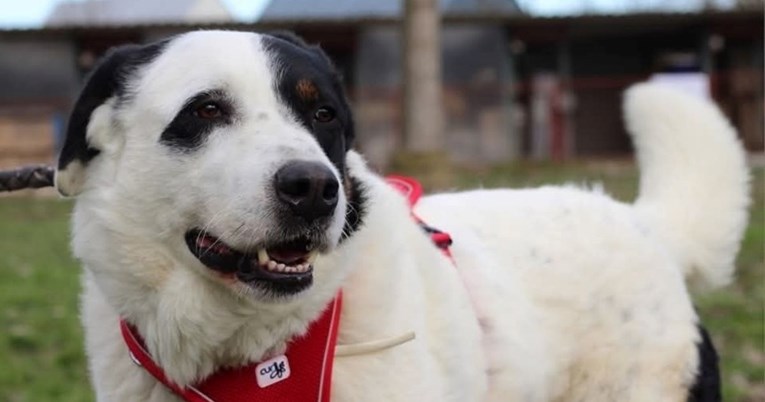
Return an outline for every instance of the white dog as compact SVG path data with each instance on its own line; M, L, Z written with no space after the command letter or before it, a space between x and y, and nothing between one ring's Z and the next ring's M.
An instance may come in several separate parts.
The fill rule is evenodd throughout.
M352 148L354 124L337 75L321 51L287 35L206 31L184 34L156 44L123 47L111 52L92 74L73 111L55 180L61 194L77 197L73 220L73 250L85 267L82 313L93 384L99 401L178 401L170 387L188 390L223 371L277 358L322 315L342 288L337 352L349 351L333 360L332 401L661 401L714 400L715 357L707 338L703 337L684 280L690 278L718 286L728 282L747 217L748 175L742 150L731 127L712 105L648 83L636 86L625 95L626 119L634 138L642 174L639 199L633 204L620 203L602 193L569 186L519 190L484 190L424 197L416 206L415 214L453 237L452 260L444 255L415 221L404 198L368 167ZM164 384L131 360L121 319L166 377ZM290 383L289 372L280 383L300 388L307 400L319 400L312 388ZM287 362L294 377L298 374L299 355Z

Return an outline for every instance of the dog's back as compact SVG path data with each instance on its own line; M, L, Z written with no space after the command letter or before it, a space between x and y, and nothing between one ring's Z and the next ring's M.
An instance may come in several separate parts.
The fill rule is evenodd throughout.
M709 339L699 332L696 315L687 291L686 280L715 286L727 283L733 271L733 263L745 225L748 194L748 176L743 153L733 131L717 109L710 104L650 83L629 89L625 104L628 125L633 135L642 174L639 199L633 204L620 203L599 191L584 191L573 186L520 190L487 190L431 196L422 201L417 212L431 223L451 232L456 241L454 255L476 303L486 316L481 318L494 339L511 340L492 347L494 383L505 394L524 394L540 376L547 376L549 395L541 395L539 399L602 401L680 401L692 396L700 400L715 400L710 378L719 375L710 362L715 358ZM482 253L505 273L500 277L475 266L473 254ZM537 349L538 362L516 362L512 358L531 348ZM517 303L520 297L531 303Z

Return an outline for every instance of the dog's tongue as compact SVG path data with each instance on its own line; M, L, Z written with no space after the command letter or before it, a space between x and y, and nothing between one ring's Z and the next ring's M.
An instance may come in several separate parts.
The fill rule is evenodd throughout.
M267 250L270 257L275 260L288 265L293 265L291 264L302 262L305 258L307 254L305 250L303 249L287 247L278 247Z

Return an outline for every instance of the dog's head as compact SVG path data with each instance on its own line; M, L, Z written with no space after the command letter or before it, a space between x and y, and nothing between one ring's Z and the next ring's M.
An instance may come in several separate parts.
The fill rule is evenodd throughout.
M285 299L307 289L314 280L313 258L332 249L358 224L361 195L346 170L345 157L353 142L353 121L338 75L323 52L289 35L265 35L241 32L203 31L189 33L149 45L120 47L109 53L91 75L74 108L56 172L56 186L61 195L77 196L88 206L87 217L131 244L121 255L164 253L179 265L242 294L264 301ZM110 247L123 247L112 240ZM147 250L134 250L141 243Z

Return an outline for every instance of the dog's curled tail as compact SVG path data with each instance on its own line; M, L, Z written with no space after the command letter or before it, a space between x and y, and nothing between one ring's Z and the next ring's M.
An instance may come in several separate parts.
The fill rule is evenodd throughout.
M727 284L733 275L735 259L747 221L749 198L749 175L744 151L732 126L713 103L655 83L642 83L627 89L624 105L627 126L633 138L641 174L639 195L635 207L641 217L668 247L682 266L687 280L691 283L715 287Z

